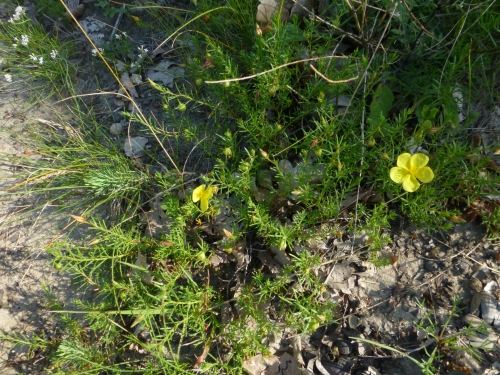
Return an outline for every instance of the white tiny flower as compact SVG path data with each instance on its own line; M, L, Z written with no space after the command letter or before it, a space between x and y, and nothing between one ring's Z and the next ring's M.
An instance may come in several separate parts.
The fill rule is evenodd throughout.
M136 65L133 61L130 66L132 68L136 66Z
M53 59L55 59L57 55L57 51L56 50L52 50L50 54L51 59L55 60Z
M10 23L14 23L12 22L19 20L22 13L23 15L24 11L23 7L19 6L18 5L15 9L15 13L14 14L9 20Z
M10 83L11 81L12 83L12 76L9 74L5 74L4 77L6 81Z
M34 61L37 61L38 60L36 56L32 53L30 55L30 59Z
M19 20L22 13L24 13L23 7L19 6L15 8L15 12L11 20L15 21ZM11 22L10 19L9 22Z
M0 61L0 67L3 63L3 60L1 58Z
M42 65L44 60L43 57L40 57L39 60L39 64Z
M10 18L9 18L8 22L11 23L15 22L14 21L12 17Z
M124 31L123 30L122 35L125 37L127 37L127 33Z
M21 44L25 46L27 46L29 42L29 40L28 36L24 35L21 35Z
M96 50L97 49L92 49L91 53L92 53L93 56L96 56L97 54L97 50L101 53L104 51L103 48L99 48Z
M16 43L14 43L13 46L15 48L17 48L18 44Z
M14 37L14 41L18 42L18 38L16 37Z
M118 34L115 34L115 38L118 40L122 39L120 38L122 37Z

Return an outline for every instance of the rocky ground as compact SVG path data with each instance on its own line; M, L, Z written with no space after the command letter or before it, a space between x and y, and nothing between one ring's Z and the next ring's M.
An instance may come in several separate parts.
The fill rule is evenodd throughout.
M414 354L416 358L424 358L423 349L435 341L416 325L427 317L437 324L437 334L440 340L463 331L472 322L482 319L493 328L490 335L462 335L459 340L463 347L474 345L492 345L493 351L481 351L478 359L466 351L452 350L444 346L440 349L445 356L438 366L441 374L500 374L500 353L496 331L500 328L500 307L496 305L500 295L500 245L487 239L484 227L476 219L468 223L457 224L451 232L430 232L402 224L387 231L393 243L384 249L384 255L393 260L391 265L376 267L367 261L364 251L367 239L363 233L343 236L342 240L325 238L310 244L312 251L322 251L326 265L319 272L329 287L326 297L337 301L340 324L320 327L314 334L297 337L285 331L279 336L268 339L270 349L278 359L286 355L290 363L309 368L317 374L347 374L353 363L371 366L370 374L420 374L420 369L408 359L392 356L372 345L354 342L353 337L365 338ZM16 176L16 170L23 167L16 163L17 155L36 154L23 139L28 125L52 121L52 110L65 111L53 103L30 105L30 92L18 86L0 90L0 152L7 156L1 166L0 239L0 327L3 334L23 334L29 337L42 331L48 336L57 328L46 306L46 289L70 305L79 291L71 286L71 278L51 268L50 259L43 246L60 236L69 218L57 214L57 207L43 205L43 198L24 194L11 194L8 189L21 181ZM43 367L43 358L37 356L28 361L25 346L11 351L11 344L3 341L0 353L2 374L33 373ZM109 38L110 30L96 30L95 21L100 17L91 0L85 0L87 8L80 21L90 29ZM496 112L483 111L481 122L474 125L481 129L498 129L500 117ZM176 64L161 59L164 69L152 69L150 74L168 83L171 78L165 71ZM120 117L113 113L102 117L112 133L119 136ZM145 108L154 101L145 87L138 99ZM116 89L111 77L102 77L100 87ZM260 374L259 367L250 359L246 366L248 373ZM82 79L79 84L84 91L91 92L95 84ZM477 131L484 143L492 141L486 132ZM452 311L453 300L458 297L460 310ZM108 103L98 98L96 104L106 110ZM132 36L135 31L124 26L123 30ZM25 215L21 223L18 218L21 212ZM107 23L114 21L102 16Z

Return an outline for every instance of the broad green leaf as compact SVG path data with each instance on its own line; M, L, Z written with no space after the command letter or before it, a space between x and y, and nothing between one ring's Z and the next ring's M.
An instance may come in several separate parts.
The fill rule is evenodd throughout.
M370 106L370 114L367 120L371 127L375 127L379 125L382 118L386 118L390 109L392 108L394 97L392 92L388 86L380 84L374 95L372 102Z

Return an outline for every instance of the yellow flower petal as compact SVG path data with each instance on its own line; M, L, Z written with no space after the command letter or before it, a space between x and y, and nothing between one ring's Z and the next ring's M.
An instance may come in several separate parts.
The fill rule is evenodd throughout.
M397 160L397 166L404 169L408 170L410 169L410 165L411 155L408 153L404 153L400 155Z
M417 190L420 186L420 184L417 180L416 178L411 175L409 175L408 178L403 181L403 189L408 192L413 192Z
M193 190L192 197L193 202L195 203L197 202L204 197L206 186L204 183Z
M390 171L390 177L393 181L397 183L401 183L408 178L409 174L409 171L403 168L399 167L392 167Z
M208 198L207 200L204 196L201 200L200 204L200 208L202 212L203 212L207 211L208 207Z
M204 193L205 199L209 200L210 199L213 197L214 189L214 187L210 185L209 185L206 189Z
M410 164L410 170L416 171L417 169L422 168L428 164L429 159L427 155L420 153L418 153L411 156L409 166Z
M428 183L432 181L434 177L434 174L431 168L429 167L423 167L419 169L418 169L414 175L417 179L424 183Z
M192 199L195 203L199 201L200 201L200 208L202 212L203 212L207 211L208 207L208 203L211 198L213 197L214 191L214 187L210 185L208 187L204 184L203 184L193 190Z

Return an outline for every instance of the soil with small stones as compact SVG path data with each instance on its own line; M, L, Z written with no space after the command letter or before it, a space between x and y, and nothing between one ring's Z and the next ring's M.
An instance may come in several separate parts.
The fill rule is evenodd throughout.
M45 204L43 197L33 196L28 193L10 193L9 188L23 181L16 176L16 171L22 167L18 164L20 156L24 157L31 152L34 159L39 157L25 140L29 135L28 127L40 119L51 121L55 104L31 106L31 92L25 90L23 85L14 84L0 92L0 151L2 155L2 161L0 165L0 250L0 329L3 334L22 334L29 338L39 334L48 339L57 329L57 324L46 306L46 296L44 287L48 288L54 297L60 301L65 301L66 307L71 307L75 298L86 298L85 293L78 290L69 277L56 271L50 263L50 257L45 251L44 246L59 237L61 228L68 224L68 216L57 215L57 207ZM35 373L45 365L44 358L35 354L29 361L26 352L27 347L20 347L15 350L10 350L11 344L3 340L0 350L0 374ZM78 230L71 235L76 239L83 234Z
M328 285L324 298L337 302L338 323L320 327L312 334L299 337L300 355L296 352L297 339L293 332L286 330L277 335L264 338L274 356L282 358L286 355L316 373L341 374L371 374L369 365L383 374L421 374L420 370L414 362L379 347L354 341L356 337L363 337L411 354L415 359L424 359L427 345L435 345L416 327L428 310L445 337L460 332L468 325L463 318L469 313L483 318L496 328L495 321L486 316L484 307L475 308L474 300L485 291L496 299L500 298L500 246L486 239L485 229L479 222L456 224L452 231L429 232L403 224L388 231L392 244L384 248L379 256L392 260L390 265L375 267L367 259L365 250L368 238L362 233L320 238L308 244L307 250L320 255L326 264L318 273ZM0 258L0 330L5 334L42 335L49 339L57 330L57 321L47 308L44 285L69 308L75 298L92 299L92 290L85 293L72 286L70 277L55 270L50 263L50 256L45 253L44 246L57 238L68 221L67 217L57 215L57 207L43 205L43 197L34 197L28 193L12 195L7 189L20 181L16 177L16 158L32 151L25 141L28 126L43 120L51 121L54 108L61 114L65 109L52 102L30 107L30 92L15 84L0 90L0 151L11 158L0 167L2 189L0 239L2 254ZM91 56L91 48L77 29L61 25L61 36L75 41L76 48L89 52L80 62L83 69L78 78L78 89L84 93L118 90L117 84L111 76L104 74L100 63ZM479 351L479 359L466 352L440 347L444 359L438 363L439 373L499 374L500 352L496 343L493 351ZM40 373L47 364L41 352L29 358L25 346L12 350L8 341L2 341L0 374ZM222 254L218 261L224 266L220 274L217 289L228 291L243 283L250 270L236 267L237 260ZM112 99L99 95L92 99L92 104L103 125L110 128L123 120L118 113L122 108L112 104ZM212 167L199 151L193 152L194 143L187 141L176 149L180 161L189 156L190 162L184 166L187 171L206 172ZM138 34L136 25L128 19L120 24L119 29L126 32L137 45L152 50L161 42L163 36ZM141 107L168 125L169 118L163 118L164 112L154 105L160 100L146 85L140 85L138 102ZM80 19L112 25L116 19L104 16L94 0L82 0L86 7ZM246 262L273 274L280 265L263 258L262 251L245 250ZM500 111L482 111L481 128L498 132L500 128ZM128 132L115 134L116 143L121 147L128 136L140 136L139 129L131 127ZM454 298L460 298L459 309L449 319ZM200 113L192 113L192 123L207 121ZM0 17L7 20L12 9L3 6ZM106 39L111 36L112 30L108 26L100 31ZM184 354L187 360L194 360L194 352L188 348ZM71 235L77 240L85 236L84 232L73 231ZM21 225L14 218L22 212L27 212ZM37 15L49 28L52 21ZM270 319L280 320L268 308ZM468 337L460 337L464 346L468 346ZM31 13L37 13L32 4L27 3ZM188 6L187 1L169 5ZM175 56L169 55L170 61L177 62ZM476 133L482 138L487 131ZM483 142L492 142L489 135ZM223 358L225 353L214 354Z

